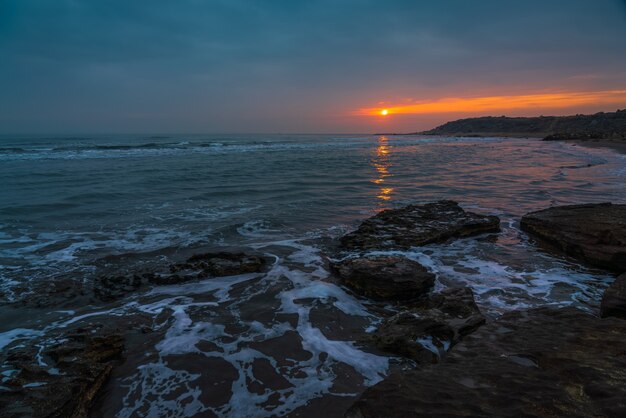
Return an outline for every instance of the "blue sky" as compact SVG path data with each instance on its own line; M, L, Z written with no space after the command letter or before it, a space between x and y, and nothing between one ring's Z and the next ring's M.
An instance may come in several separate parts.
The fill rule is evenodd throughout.
M617 0L523 1L402 1L336 0L332 1L156 0L0 0L0 133L231 132L361 132L426 129L449 119L476 115L472 109L450 112L391 115L385 118L355 114L354 110L460 98L626 90L626 2ZM620 103L597 103L541 109L523 108L490 113L528 115L535 113L554 114L616 110Z

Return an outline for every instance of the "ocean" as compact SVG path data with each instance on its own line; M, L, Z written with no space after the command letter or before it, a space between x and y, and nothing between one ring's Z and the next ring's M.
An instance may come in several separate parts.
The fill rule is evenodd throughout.
M550 304L595 309L612 276L540 250L518 227L522 214L554 205L601 202L626 203L626 157L609 150L534 139L347 135L100 135L96 136L1 136L0 144L0 348L34 345L43 347L71 327L136 321L142 328L127 340L125 361L115 369L93 415L125 417L146 416L340 416L359 394L401 364L396 358L364 348L359 342L382 320L375 308L340 284L328 271L328 260L336 256L334 241L380 210L442 199L457 200L465 210L500 216L502 231L499 235L465 239L398 252L423 264L437 275L436 289L462 284L470 286L483 313L492 319L509 310ZM142 288L112 300L100 300L89 293L90 284L99 277L137 270L185 255L222 247L259 252L273 261L267 273L212 278L189 283ZM50 291L50 284L60 280L72 289L60 295ZM3 383L13 372L7 365L0 367Z

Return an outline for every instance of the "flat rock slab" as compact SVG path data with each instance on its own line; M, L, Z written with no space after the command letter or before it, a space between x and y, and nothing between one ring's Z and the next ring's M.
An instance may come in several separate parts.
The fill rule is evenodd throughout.
M626 205L620 205L608 203L551 207L552 208L530 213L521 218L521 228L528 233L550 244L566 254L589 264L601 267L621 273L626 272Z
M339 277L343 283L361 295L377 300L405 300L417 298L430 290L434 286L435 275L420 264L405 257L397 256L388 256L376 257L372 256L345 260L331 264L331 268Z
M442 200L424 205L410 205L403 208L383 211L361 223L357 230L346 235L340 239L341 246L347 250L402 249L446 241L451 238L460 238L488 232L499 232L499 219L495 216L487 216L465 211L455 201Z
M574 308L540 308L507 314L464 338L441 363L413 371L393 373L384 380L366 391L347 413L346 417L473 416L525 417L583 417L596 416L611 417L626 416L626 321L615 318L600 319Z
M602 317L618 317L626 319L626 273L620 276L608 287L603 296L600 309Z
M467 287L460 287L446 289L439 293L433 295L419 306L415 308L401 312L384 321L378 329L372 334L370 341L378 348L384 351L409 358L421 364L435 363L445 356L446 352L463 338L485 323L485 319L478 309L474 299L472 290Z

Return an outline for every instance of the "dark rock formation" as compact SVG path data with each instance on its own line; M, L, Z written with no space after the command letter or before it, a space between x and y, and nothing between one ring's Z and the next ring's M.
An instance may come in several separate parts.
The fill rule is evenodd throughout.
M604 139L609 140L623 141L626 142L626 129L622 132L609 132L595 131L591 128L583 131L559 132L553 133L543 138L544 141L578 140L583 141Z
M616 279L608 288L605 292L602 299L600 312L602 317L618 317L626 319L626 272Z
M265 264L265 259L256 255L252 255L241 252L219 252L215 253L198 254L191 257L184 263L174 265L171 269L172 272L187 272L198 275L211 276L217 277L259 272L261 271Z
M396 249L404 249L414 246L419 246L444 241L451 238L465 237L488 232L499 232L499 219L495 216L487 216L465 211L454 201L443 200L437 202L420 205L412 205L399 209L383 211L363 222L357 230L342 237L340 241L343 248L347 250Z
M373 334L371 340L381 350L410 358L419 363L436 363L442 358L446 351L456 344L465 336L472 332L485 323L485 319L480 312L475 302L471 289L466 287L447 289L433 296L418 307L398 314L386 320Z
M601 319L575 309L540 308L533 310L510 313L476 331L452 349L441 363L417 370L393 373L384 380L366 391L347 413L348 417L474 416L523 417L597 416L610 417L626 416L626 321L614 318Z
M5 363L17 371L3 381L3 386L9 390L0 390L0 409L3 417L85 417L92 402L109 376L114 364L121 358L124 346L124 339L119 334L93 335L90 330L82 329L62 336L53 345L49 346L39 353L36 347L15 348L7 353ZM41 365L38 356L48 367Z
M548 209L530 213L524 216L521 221L521 229L550 244L566 254L585 262L621 273L626 271L626 205L617 205L609 203L552 207Z
M198 254L192 256L184 262L172 264L162 269L157 269L136 273L106 275L98 278L94 286L94 294L101 300L107 301L114 300L134 291L147 284L158 285L170 285L208 278L259 272L263 271L267 261L263 256L248 254L241 252L222 252Z
M110 301L118 299L138 289L144 284L146 283L148 274L131 274L125 275L115 274L117 275L103 276L97 278L94 284L94 293L97 298L103 301Z
M435 275L431 273L419 263L400 256L387 256L383 257L367 257L352 259L347 259L337 263L331 264L331 267L346 285L361 295L378 300L404 300L416 298L429 291L434 284Z

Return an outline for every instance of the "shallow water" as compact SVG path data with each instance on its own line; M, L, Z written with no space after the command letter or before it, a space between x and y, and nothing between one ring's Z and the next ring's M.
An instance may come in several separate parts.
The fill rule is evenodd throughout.
M552 205L601 201L626 202L626 156L603 150L528 139L288 135L254 136L179 135L170 137L104 136L85 138L0 137L0 280L2 295L0 348L32 343L44 344L58 331L72 326L134 318L151 331L128 342L127 361L115 371L96 416L153 416L166 412L172 415L265 416L291 414L295 416L340 416L358 393L384 376L397 360L365 349L354 342L374 328L380 317L370 305L340 286L327 272L327 257L332 255L332 239L355 227L360 220L383 209L445 198L457 200L467 209L500 216L504 230L499 235L460 240L403 252L437 273L437 288L463 283L472 287L482 310L492 318L507 310L547 304L574 304L584 309L594 309L611 276L539 251L518 228L521 214ZM199 283L154 287L106 304L82 298L33 304L47 280L67 277L86 284L104 271L134 268L196 250L230 245L257 250L274 260L268 273L203 280Z

